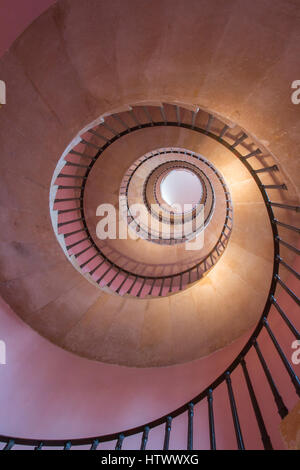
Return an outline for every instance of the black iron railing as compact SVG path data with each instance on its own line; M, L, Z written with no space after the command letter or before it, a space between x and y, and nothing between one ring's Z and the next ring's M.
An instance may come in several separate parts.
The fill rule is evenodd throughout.
M146 190L148 182L154 172L168 164L173 168L177 168L179 165L181 169L185 167L184 161L176 160L167 160L156 167L149 174L144 184L143 193L143 202L150 215L163 223L170 224L179 224L183 226L187 223L196 218L200 213L206 209L207 195L207 185L210 191L211 199L207 214L203 214L204 220L197 229L185 234L181 237L169 236L166 241L163 233L157 233L157 239L153 239L153 233L149 231L149 226L143 224L135 219L131 212L128 197L129 186L135 173L143 163L152 158L160 155L177 154L186 155L209 166L214 172L223 187L225 199L229 192L224 180L217 170L208 162L199 155L185 150L175 148L172 150L158 150L153 152L137 165L126 176L126 184L122 189L121 193L126 199L126 213L130 222L135 222L136 229L144 232L146 239L161 244L172 244L186 242L191 234L194 237L207 226L212 216L215 203L215 197L212 183L203 172L195 165L186 166L188 169L192 168L195 173L201 175L204 188L204 198L196 208L189 214L183 216L181 213L176 220L176 216L167 218L156 212L154 207L150 204L146 196ZM232 212L232 206L229 198L227 205ZM154 195L157 205L160 204L154 190ZM221 231L226 228L227 217ZM227 227L229 228L231 232L231 227Z
M106 271L101 273L96 282L100 284L108 274L113 275L106 284L110 288L117 277L122 278L121 284L114 291L120 293L127 281L131 279L131 284L126 293L131 295L135 287L139 297L143 292L143 288L147 286L147 295L151 296L155 287L159 289L160 295L172 293L172 289L176 284L176 289L182 290L187 284L192 283L202 278L205 273L211 269L222 255L228 243L232 229L233 210L229 192L222 177L214 167L205 161L214 172L221 183L225 192L226 212L224 226L216 243L212 249L201 261L190 267L181 271L167 275L154 276L138 274L126 269L110 259L100 248L93 238L88 228L84 212L84 195L87 178L96 161L109 146L124 136L142 129L163 126L178 126L196 131L210 137L215 136L208 130L214 119L209 116L210 124L205 129L199 128L183 122L163 121L156 121L151 117L151 113L147 106L142 107L148 122L141 123L137 118L133 108L129 114L136 125L132 127L122 118L116 114L110 115L112 119L120 118L116 120L126 129L118 131L104 121L95 129L88 130L93 135L106 143L101 146L84 139L81 141L87 146L97 150L96 154L91 155L71 149L70 153L89 161L89 165L74 164L80 168L85 168L85 172L81 177L81 185L75 186L58 186L58 190L67 188L80 191L77 197L68 199L56 197L54 203L61 202L78 201L79 205L80 217L69 221L63 224L71 226L76 222L80 223L78 230L69 232L64 235L67 251L86 240L90 241L91 257L78 267L82 270L92 261L99 258L99 263L88 273L92 275L105 264L109 266ZM82 233L82 238L72 244L68 244L68 238L78 233ZM101 127L111 133L113 137L107 138L101 133ZM146 237L150 235L142 226L137 228L145 232ZM217 140L226 145L226 141L224 141L217 136ZM77 258L82 254L82 250L74 256ZM58 210L58 214L65 213L65 210ZM161 111L162 115L166 116L162 106ZM66 161L66 165L72 165L72 162ZM63 169L59 176L65 176ZM213 214L211 209L209 217Z
M110 442L115 442L115 449L121 450L123 442L127 437L135 435L140 438L140 449L145 450L151 431L161 425L165 426L164 438L162 442L162 448L168 450L173 421L177 416L186 415L187 421L187 449L194 449L194 433L193 418L196 405L206 399L207 404L208 422L208 431L211 450L217 448L214 413L214 392L221 384L226 384L236 439L238 449L245 449L245 442L240 423L234 388L231 379L231 375L237 368L241 368L256 420L264 449L272 449L273 447L253 385L253 379L250 374L247 365L249 351L255 351L265 376L265 386L270 388L273 397L275 408L282 419L288 414L288 409L282 397L278 386L270 370L267 359L262 352L259 339L261 331L266 331L269 336L274 347L274 351L285 368L290 379L286 386L294 389L296 394L300 397L300 381L269 324L268 318L271 306L275 307L274 314L278 314L296 339L300 341L300 334L285 311L276 299L276 289L278 284L285 290L295 304L299 306L299 297L280 279L278 266L282 266L299 280L299 273L284 260L280 254L281 239L279 239L278 228L282 223L274 216L273 207L300 212L300 206L279 203L271 201L267 192L273 188L266 188L258 175L265 173L253 169L248 160L253 156L262 155L261 149L257 149L244 156L237 149L247 138L245 132L231 144L223 139L230 127L224 125L218 134L210 132L213 122L212 115L208 116L207 124L204 129L196 127L196 111L191 114L191 124L185 124L181 119L180 110L176 107L177 122L168 122L163 105L160 109L164 122L157 123L151 118L146 126L141 123L134 112L134 107L129 113L137 124L135 129L128 128L123 134L146 127L160 125L182 126L206 135L219 142L234 153L245 166L256 182L265 203L272 230L274 253L273 273L268 296L260 319L253 333L239 354L220 376L200 393L178 408L157 419L137 427L110 434L76 439L61 439L57 440L41 439L28 439L1 435L0 441L4 443L4 450L11 450L15 445L26 446L40 450L46 447L52 447L68 450L76 446L89 446L90 450L101 449L101 443ZM85 188L81 189L81 194L77 201L82 202ZM145 114L151 117L149 109L145 108ZM111 138L110 142L119 137L120 133ZM300 232L295 226L290 229ZM90 165L85 168L90 172ZM292 252L298 254L297 249Z

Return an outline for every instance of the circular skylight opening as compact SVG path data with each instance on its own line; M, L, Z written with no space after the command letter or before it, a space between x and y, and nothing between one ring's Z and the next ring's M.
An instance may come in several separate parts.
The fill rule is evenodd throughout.
M196 205L198 204L202 196L202 186L199 179L196 174L191 171L184 169L174 169L169 172L161 182L160 187L161 196L166 203L174 208L176 212L180 211L185 212L192 209Z

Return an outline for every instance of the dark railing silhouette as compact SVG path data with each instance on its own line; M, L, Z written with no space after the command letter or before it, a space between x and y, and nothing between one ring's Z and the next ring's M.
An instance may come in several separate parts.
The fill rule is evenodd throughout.
M120 116L114 114L110 116L115 119L125 127L124 131L117 131L112 126L104 122L98 126L108 130L113 136L108 138L94 129L87 131L92 135L106 142L102 147L82 138L81 142L87 146L97 149L96 155L90 155L72 149L68 155L75 155L90 161L87 166L65 160L65 166L74 165L79 168L85 168L85 173L80 176L81 184L77 186L66 185L58 186L58 190L66 189L79 190L78 197L68 198L56 196L54 203L75 201L79 202L80 217L61 224L72 227L77 222L80 226L76 231L65 232L64 237L67 250L72 254L73 248L85 241L89 241L89 247L75 254L76 259L91 248L91 257L79 265L80 269L86 268L93 260L99 259L99 263L88 272L92 276L103 266L107 267L101 273L96 281L99 285L107 275L111 277L105 285L111 289L117 278L122 282L113 290L119 294L124 289L124 285L129 285L126 294L133 294L135 288L135 296L143 296L144 291L148 295L158 295L164 295L183 289L189 284L198 280L215 265L217 261L222 255L228 243L232 229L233 211L229 192L223 178L213 166L206 162L219 180L224 190L226 205L226 214L224 224L218 239L212 249L201 261L186 269L167 275L144 275L133 272L112 261L103 252L94 240L88 229L85 217L83 204L86 181L92 168L97 160L108 147L117 140L126 135L144 128L162 126L179 126L187 128L192 127L182 122L174 122L170 121L158 122L153 119L147 106L142 108L147 118L147 123L142 123L137 119L133 108L130 115L135 116L134 123L138 125L132 127L126 124ZM69 244L67 239L78 233L82 234L82 238L74 243ZM68 212L71 209L59 209L58 215ZM59 177L66 177L62 170ZM194 130L198 132L202 130L195 127ZM203 131L208 136L208 130ZM60 222L57 227L62 227ZM211 210L208 219L212 214Z
M269 368L268 363L261 350L259 340L260 333L265 330L269 336L278 355L290 378L290 384L295 390L296 394L300 397L300 381L293 368L286 356L268 322L268 317L272 304L275 309L296 339L300 341L300 334L278 302L275 295L278 283L298 306L300 301L296 294L282 281L279 275L279 265L283 266L299 280L299 274L280 257L281 238L279 238L277 226L282 224L274 215L272 207L276 207L299 212L300 206L284 204L271 201L267 193L267 189L260 179L259 175L265 173L253 169L247 160L251 157L263 154L261 150L257 149L244 156L235 148L247 139L247 135L243 133L230 144L223 139L229 129L226 124L217 135L210 131L213 121L212 115L208 115L208 120L205 128L196 128L196 112L192 112L191 124L186 124L180 120L180 110L176 107L177 122L168 122L163 105L160 109L164 121L157 123L151 118L147 124L141 124L132 109L130 113L137 125L135 130L145 127L160 125L181 126L206 135L220 143L233 152L245 166L254 179L263 197L271 224L273 237L274 257L272 278L269 292L264 309L255 330L238 355L222 374L200 393L178 408L157 419L139 426L119 432L105 435L75 439L30 439L1 435L0 441L4 443L4 450L10 450L16 445L33 447L36 451L48 447L53 447L68 450L76 446L89 446L91 451L101 447L101 443L116 441L115 450L121 450L124 439L132 435L140 436L140 449L145 451L151 430L164 424L165 430L162 448L168 451L172 427L172 421L180 415L187 414L187 449L193 449L193 421L195 405L204 400L207 400L208 424L208 430L210 445L210 449L215 450L217 446L215 427L213 399L215 390L222 384L226 384L238 449L244 449L245 445L239 418L231 375L239 366L242 370L264 449L269 450L273 447L252 383L252 379L247 368L247 356L250 351L255 350L266 380L266 385L270 388L279 416L283 419L288 413L288 409L285 403ZM145 114L151 117L149 110L145 106ZM118 133L110 140L112 141L122 134ZM266 171L276 171L274 165ZM288 227L292 230L299 232L297 227ZM131 131L128 126L123 135ZM292 247L294 252L298 254L296 247ZM82 200L83 192L78 200Z
M149 213L154 216L158 220L170 224L182 223L182 215L178 216L176 221L175 216L171 217L164 217L154 211L149 202L146 195L147 186L148 182L154 173L162 167L168 166L168 171L177 167L190 169L201 178L202 186L204 190L204 197L199 204L205 206L207 199L207 187L208 185L212 195L211 207L205 221L206 225L211 215L215 198L212 184L203 171L196 166L191 164L187 165L183 160L170 160L166 159L166 161L157 166L150 172L145 181L143 191L143 202ZM168 155L169 153L186 155L194 157L198 160L205 161L195 154L185 150L174 148L172 151L163 149L152 152L150 156L141 162L141 165L145 161L158 155ZM140 165L138 165L127 175L128 177L127 183L120 195L128 196L128 188L134 173L138 169ZM202 209L195 208L183 221L186 222L196 217L196 216ZM160 205L160 201L158 199L156 191L156 187L154 187L153 194L156 204ZM155 180L157 182L161 174L159 173ZM129 211L128 203L127 205L127 210ZM171 212L171 209L167 212Z
M204 199L199 205L188 214L185 214L184 219L181 213L176 220L176 215L169 218L162 216L161 213L156 213L152 205L149 204L146 195L147 182L151 178L152 174L160 168L160 166L170 165L169 169L178 167L185 168L184 161L170 160L166 159L165 163L158 166L149 174L144 184L143 197L143 202L149 213L152 216L161 222L173 225L186 223L196 218L206 208L207 196L207 187L208 185L211 195L211 200L209 210L203 222L198 229L199 232L205 228L209 222L212 216L215 202L215 197L212 183L202 170L201 170L196 166L190 164L187 168L191 169L192 166L194 172L200 174L202 177L202 185L205 191ZM166 155L170 153L186 155L193 157L202 162L206 161L196 154L185 150L179 149L174 149L173 151L167 150L169 151L160 150L153 152L150 158L160 155ZM158 240L156 242L161 244L173 242L180 243L187 240L189 234L185 234L182 238L175 238L171 235L165 242L163 234L159 234ZM225 195L227 194L227 187L222 177L211 164L209 168L213 169L223 187ZM127 199L128 193L128 186L135 170L134 169L127 184L124 195ZM154 189L154 194L155 202L160 206L160 202L157 198L156 192ZM130 209L127 202L127 209L129 216L131 216ZM151 240L151 235L145 226L147 234ZM138 228L144 228L140 224L136 224ZM228 205L232 210L232 207L228 200ZM227 217L224 224L222 230L224 230ZM194 237L197 232L193 232ZM205 179L207 179L207 186L205 180Z

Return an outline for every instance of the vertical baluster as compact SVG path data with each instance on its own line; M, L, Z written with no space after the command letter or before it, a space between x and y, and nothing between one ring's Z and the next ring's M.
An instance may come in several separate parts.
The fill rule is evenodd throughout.
M121 271L121 269L118 269L112 279L107 283L107 287L110 287L113 283L115 280L119 275Z
M140 129L141 127L141 125L139 121L134 112L134 109L132 109L129 111L134 121L137 125Z
M188 427L187 446L187 450L193 450L193 425L194 409L194 405L193 403L189 403L188 408Z
M113 113L112 118L116 120L128 131L130 131L129 127L128 126L125 122L119 115L115 114L114 115Z
M126 275L118 288L117 287L116 293L120 293L120 291L123 286L130 276L131 275L127 274Z
M283 282L279 276L276 273L275 278L281 286L291 297L299 306L300 304L300 300L296 294Z
M279 219L274 218L273 221L273 223L276 223L278 225L288 229L289 230L294 231L298 233L300 233L300 229L297 227L293 226L289 224L287 224L278 220Z
M225 135L226 133L229 128L229 127L228 125L224 125L224 126L221 131L219 137L221 140Z
M122 448L123 441L125 436L123 436L125 435L121 433L118 438L115 448L115 450L121 450Z
M194 111L192 111L192 129L194 129L195 125L196 117L199 110L199 108L198 108Z
M256 351L261 364L267 379L273 395L278 411L279 414L282 419L288 414L288 410L284 403L282 398L278 391L277 387L268 368L268 367L256 340L253 343L254 347Z
M281 208L289 210L292 210L296 212L300 212L300 206L289 205L285 204L278 203L270 201L269 204L272 206Z
M236 147L241 143L248 137L247 134L243 133L240 137L238 137L232 145L231 147L234 148Z
M210 441L210 449L212 450L216 450L215 428L214 423L213 400L213 398L212 389L210 389L208 393L207 399L208 401L208 411L209 421Z
M176 112L177 124L179 127L181 123L180 110L180 109L178 105L176 105Z
M118 137L119 137L119 133L114 129L110 126L103 120L102 124L101 125L111 132L113 134Z
M67 441L64 446L64 449L62 450L70 450L71 448L71 444L72 446L71 441Z
M147 443L148 439L149 431L150 430L149 426L145 426L142 437L140 450L145 450L146 448Z
M298 255L300 254L300 250L296 247L287 242L280 237L278 236L276 236L276 240L281 244Z
M213 115L209 114L208 120L206 126L205 130L206 134L210 131L211 125L214 118Z
M256 156L262 153L260 149L255 149L257 150L252 151L248 154L241 157L243 159L247 159L253 156Z
M153 122L151 115L147 106L144 106L142 107L146 116L149 121L149 124L150 122L152 127L154 125Z
M3 449L4 450L11 450L15 443L16 442L12 439L9 439L9 440Z
M156 278L154 278L152 284L148 295L152 295L152 293L154 286L156 282Z
M169 448L169 444L171 428L172 418L171 416L168 416L166 422L165 426L165 430L164 443L163 450L168 450Z
M131 293L137 282L138 281L138 277L135 277L134 281L127 292L127 294L131 294Z
M142 291L146 282L146 278L144 278L140 288L137 294L137 297L140 297Z
M88 131L88 132L96 136L102 140L104 140L106 142L110 142L108 138L100 134L92 129L91 129L89 130Z
M295 373L292 367L286 357L284 353L276 339L270 327L266 318L264 318L264 325L276 349L288 373L295 388L297 394L300 396L300 381L298 377Z
M273 450L272 444L265 425L263 418L253 387L249 374L246 363L247 362L242 358L241 363L242 367L249 394L251 399L252 405L256 418L259 429L260 429L261 437L265 450Z
M231 408L234 425L236 436L238 447L239 450L243 450L245 449L241 430L237 411L232 385L231 381L230 372L226 372L226 380L228 391Z
M165 280L165 278L162 278L161 287L160 286L159 296L162 296L163 289Z
M97 439L95 439L92 443L92 444L90 448L90 450L97 450L97 448L99 444L99 440Z
M298 331L286 315L283 311L282 309L277 302L277 301L273 295L271 295L271 298L272 302L282 318L283 319L290 330L294 335L297 339L300 339L300 334Z
M299 280L300 280L300 276L298 272L293 268L286 263L278 254L276 258L279 260L279 261L281 265L282 265L288 270Z
M269 189L279 189L286 190L288 189L285 183L281 184L266 184L268 185L262 184L262 186L264 190Z
M167 124L167 120L164 108L164 107L163 103L160 108L160 110L162 117L164 121L165 126Z
M257 174L260 173L275 171L279 171L279 169L277 165L271 165L273 166L265 167L255 170L252 171Z
M34 450L42 450L43 444L43 442L41 442L36 446L35 446Z

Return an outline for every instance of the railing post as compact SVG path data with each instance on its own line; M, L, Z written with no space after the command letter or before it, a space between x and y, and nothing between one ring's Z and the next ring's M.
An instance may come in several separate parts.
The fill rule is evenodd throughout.
M111 132L114 136L119 137L120 137L120 135L115 129L110 126L103 120L104 121L100 124L104 127Z
M88 132L96 136L102 140L106 142L110 142L110 140L106 137L105 137L92 129L89 129Z
M187 450L193 450L193 425L194 409L194 405L193 403L189 403L188 408L188 429L187 446Z
M125 435L121 433L118 438L115 448L115 450L121 450L122 448L123 441L125 436L123 436Z
M140 129L141 127L141 125L139 121L134 112L133 108L131 109L129 110L131 111L129 111L134 121Z
M255 349L257 353L258 357L263 369L270 387L280 416L283 419L288 414L288 410L284 403L282 398L273 379L269 369L263 356L258 344L256 340L254 340L253 343Z
M274 335L270 327L266 318L264 318L263 322L266 329L284 365L288 373L295 388L297 394L300 396L300 381L298 377L295 373L292 367L286 357L284 353Z
M287 292L294 301L299 305L300 305L300 300L296 294L283 282L279 276L276 273L275 278L283 289Z
M236 436L239 451L240 450L245 450L242 434L239 421L236 405L231 381L230 373L228 370L226 373L226 380L228 391L231 408L234 425Z
M140 297L142 291L144 287L146 282L146 278L144 278L140 288L139 291L138 291L136 296L139 297Z
M141 443L140 450L145 450L146 448L147 443L148 439L149 431L150 430L149 426L145 426L142 437Z
M43 444L43 442L41 442L36 446L35 446L34 450L42 450Z
M148 120L152 127L154 125L153 121L147 106L142 106L143 109L146 116Z
M252 171L257 174L260 173L272 171L279 171L279 169L277 165L273 165L271 166L262 168L255 170Z
M206 125L205 132L207 134L209 133L212 123L214 119L214 116L211 114L209 114L208 120Z
M281 237L277 236L276 238L279 242L280 243L284 246L298 255L300 254L300 250L296 247L293 246L282 239Z
M226 133L229 128L229 126L228 125L224 125L224 126L221 131L219 135L219 139L222 140Z
M277 257L276 257L280 264L282 265L289 271L299 280L300 280L300 276L298 272L284 261L278 254Z
M300 206L289 205L280 203L278 203L270 201L269 205L276 207L289 210L292 210L296 212L300 212Z
M167 124L167 120L163 104L160 106L160 111L165 125Z
M165 426L165 430L164 443L163 450L168 450L169 448L169 444L171 428L172 418L171 416L168 416L166 422Z
M251 157L259 155L262 156L261 154L262 154L261 150L259 148L253 151L248 154L241 157L243 159L247 159Z
M259 429L260 429L261 437L265 450L273 450L272 444L265 425L263 418L253 387L244 358L241 361L241 363L245 379L250 397L252 405L256 418Z
M243 133L240 137L239 136L231 146L231 148L235 148L236 147L244 141L248 137L247 134Z
M262 187L265 189L278 189L287 190L287 187L285 183L281 184L266 184L268 185L262 184Z
M214 422L213 403L213 396L212 389L209 389L208 396L207 394L208 406L209 428L210 434L210 449L212 450L216 450L216 446L215 431Z
M11 450L15 443L14 439L10 439L3 449L4 450Z
M192 121L191 128L194 129L195 125L196 117L199 111L199 109L198 107L196 111L192 111Z
M271 295L271 300L273 304L282 318L283 319L290 330L295 337L300 340L300 334L298 331L286 315L282 309L279 305L277 301L273 295Z
M95 439L92 443L90 450L97 450L97 448L99 444L99 440L97 439Z
M178 105L176 105L176 111L177 125L180 126L181 124L180 109Z

